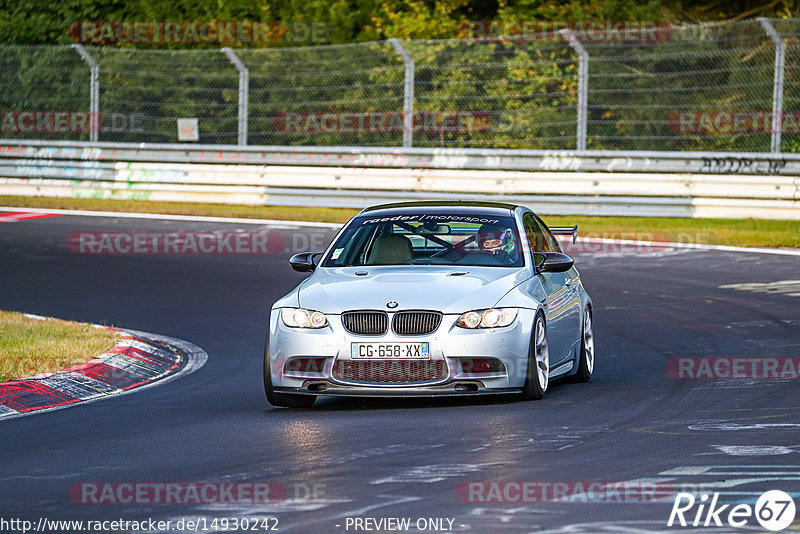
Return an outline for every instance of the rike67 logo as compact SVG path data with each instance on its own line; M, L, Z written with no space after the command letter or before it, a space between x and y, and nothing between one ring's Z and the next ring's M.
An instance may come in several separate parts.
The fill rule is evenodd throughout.
M714 493L711 497L707 494L702 495L698 500L693 494L680 492L676 496L668 522L666 526L695 527L719 527L728 526L736 528L740 528L757 523L765 529L776 532L781 531L789 527L795 519L796 511L795 503L790 495L780 490L771 490L760 495L754 506L749 504L718 504L720 493Z

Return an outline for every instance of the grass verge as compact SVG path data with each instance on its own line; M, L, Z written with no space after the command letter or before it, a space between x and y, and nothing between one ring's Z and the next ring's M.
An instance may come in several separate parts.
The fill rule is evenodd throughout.
M562 226L579 224L579 235L648 241L672 242L749 247L784 248L800 248L800 221L756 219L708 219L653 217L597 217L575 216L541 216L549 226Z
M109 330L96 328L87 324L55 320L41 320L28 317L20 313L0 311L0 382L32 376L46 372L54 372L83 363L111 349L119 339L119 334Z
M353 209L305 207L257 206L203 203L165 202L134 200L100 199L80 198L32 197L0 195L0 206L26 207L121 212L166 214L173 215L205 216L306 221L344 223L361 210Z
M800 248L800 221L753 219L706 219L650 217L542 216L546 223L554 226L579 224L579 235L652 241L665 241L751 247ZM288 220L343 223L360 210L355 209L275 206L255 206L197 203L157 202L129 200L84 199L41 197L0 196L0 206L4 206L127 212Z

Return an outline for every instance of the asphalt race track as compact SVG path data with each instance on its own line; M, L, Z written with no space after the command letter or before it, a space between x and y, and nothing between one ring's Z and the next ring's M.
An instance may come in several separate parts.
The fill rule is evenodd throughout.
M800 356L800 292L758 292L719 287L730 284L800 280L798 256L678 249L659 252L587 253L576 255L576 263L594 300L597 363L593 379L585 384L554 382L541 402L519 402L506 398L410 400L323 399L311 410L272 409L264 398L261 370L268 307L304 277L288 268L286 250L273 254L80 254L69 251L66 239L75 232L136 232L270 230L280 232L289 250L327 243L333 230L69 215L0 224L0 308L119 326L186 339L208 351L209 361L197 372L167 384L110 400L0 422L0 517L59 520L245 518L278 517L280 532L356 532L352 518L417 518L453 519L451 532L621 532L700 531L666 526L674 499L646 502L637 497L551 502L471 502L459 486L474 481L567 482L572 487L593 482L649 481L675 488L693 488L696 495L720 493L719 502L753 502L764 491L778 489L800 498L800 398L797 380L747 379L708 380L675 379L666 372L670 357L786 358ZM70 486L84 482L190 482L194 481L275 482L285 486L289 498L271 505L223 504L86 504L70 500ZM708 532L733 532L729 527L709 527Z

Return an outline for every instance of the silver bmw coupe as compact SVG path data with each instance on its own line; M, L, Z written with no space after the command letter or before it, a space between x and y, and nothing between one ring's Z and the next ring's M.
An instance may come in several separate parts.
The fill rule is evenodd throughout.
M595 362L591 300L570 257L562 253L554 234L577 235L577 227L548 228L536 214L522 206L485 202L417 202L382 205L365 209L346 223L324 252L295 254L289 261L293 269L312 274L272 307L264 359L264 383L267 399L273 406L311 407L319 395L358 396L425 396L503 394L515 393L525 400L542 398L551 380L568 376L582 382L590 379Z

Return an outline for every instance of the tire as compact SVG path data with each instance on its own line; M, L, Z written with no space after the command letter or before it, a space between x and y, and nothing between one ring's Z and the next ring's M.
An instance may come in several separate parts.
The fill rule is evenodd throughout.
M291 394L275 392L272 383L268 345L266 343L264 353L263 376L266 397L269 403L274 406L292 408L311 408L317 398L313 395Z
M583 321L582 325L580 351L578 357L578 369L573 379L578 382L587 382L591 377L594 369L595 353L593 331L593 324L591 308L587 306L584 311Z
M526 374L526 380L523 387L522 396L523 400L538 400L543 397L549 383L549 374L550 368L546 326L543 315L540 312L535 318L531 342L529 346L528 363Z

